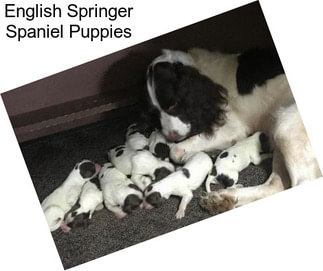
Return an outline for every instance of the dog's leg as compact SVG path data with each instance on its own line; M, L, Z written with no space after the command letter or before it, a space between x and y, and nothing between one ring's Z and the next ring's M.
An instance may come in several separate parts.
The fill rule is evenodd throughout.
M152 180L151 177L146 176L137 174L133 174L131 177L131 181L142 191L144 191L146 187L150 184L151 184Z
M201 206L206 209L212 214L217 214L243 205L276 193L280 191L284 190L284 182L289 180L288 174L284 165L281 153L277 150L275 150L273 158L273 171L266 182L261 185L250 187L233 187L212 192L206 194L201 197Z
M98 211L103 209L104 207L103 203L101 203L97 205L95 209L95 211Z
M193 197L193 195L191 191L190 190L185 193L185 194L182 198L177 212L176 214L176 218L179 219L183 218L185 215L185 211L188 204L191 200Z
M126 213L119 207L118 206L106 205L107 209L113 212L116 216L116 217L120 219L126 216L128 214Z
M222 150L227 148L231 146L241 139L245 138L250 131L245 128L241 126L238 132L236 126L232 127L228 125L224 125L216 130L212 136L210 136L203 134L199 134L191 137L187 139L172 146L170 152L170 156L172 160L176 163L182 164L186 162L186 158L191 155L183 156L187 153L193 153L201 151L210 152L217 150Z
M81 189L74 189L76 188L69 190L66 196L66 201L69 206L74 206L78 199L81 193Z
M270 153L267 153L263 154L257 154L252 157L251 156L251 161L254 165L258 165L263 161L267 159L271 158L274 156Z
M313 150L310 143L304 126L296 106L295 105L286 108L280 111L277 117L274 134L275 142L276 146L280 149L284 157L287 169L289 173L291 181L291 188L306 181L312 180L322 176Z

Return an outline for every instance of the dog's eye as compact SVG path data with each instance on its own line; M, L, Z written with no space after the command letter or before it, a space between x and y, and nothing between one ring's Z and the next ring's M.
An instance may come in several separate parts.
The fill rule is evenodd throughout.
M176 115L178 110L178 102L175 103L175 104L171 106L166 110L165 110L168 114L172 115Z

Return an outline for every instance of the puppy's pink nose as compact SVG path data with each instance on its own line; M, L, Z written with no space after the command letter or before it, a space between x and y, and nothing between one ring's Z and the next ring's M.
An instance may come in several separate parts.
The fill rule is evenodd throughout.
M178 131L174 130L172 131L170 131L166 136L167 140L172 141L178 141L176 140L180 139L181 136L179 135Z
M95 167L96 173L99 173L101 169L101 166L99 164L95 164Z
M147 202L144 198L141 206L141 208L148 210L153 208L153 206L152 206L148 203Z

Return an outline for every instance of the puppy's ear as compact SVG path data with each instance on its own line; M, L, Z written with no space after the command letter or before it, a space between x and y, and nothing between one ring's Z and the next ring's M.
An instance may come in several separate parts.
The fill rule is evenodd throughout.
M83 178L88 178L92 177L95 173L96 171L95 164L92 162L85 162L83 163L79 166L80 174Z
M137 195L131 194L127 196L124 202L123 211L128 214L132 213L132 211L139 207L142 201Z
M160 167L162 168L157 168L154 173L155 179L154 181L156 182L166 177L171 174L171 171L164 167Z
M156 208L160 207L160 204L161 206L163 200L162 199L161 194L158 192L155 192L151 193L148 197L147 195L146 200L148 203Z

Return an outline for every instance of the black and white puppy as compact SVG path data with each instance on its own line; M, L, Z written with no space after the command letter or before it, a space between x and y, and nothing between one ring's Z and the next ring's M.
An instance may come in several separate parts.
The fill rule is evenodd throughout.
M210 184L212 183L214 184L218 183L225 188L234 186L238 183L239 172L247 167L251 163L258 165L264 160L273 156L270 152L270 146L268 137L262 132L257 132L252 135L238 142L231 147L221 152L218 156L215 162L210 175L208 177L205 184L207 193L211 191Z
M144 196L143 207L146 209L150 209L154 207L158 207L161 205L163 198L168 199L172 195L178 196L182 198L175 218L179 219L183 218L185 214L186 207L193 197L192 191L198 188L204 181L207 175L209 174L212 167L212 160L206 153L202 152L191 154L186 154L186 162L183 168L169 175L165 178L154 184L149 185L144 192Z
M136 156L136 151L124 145L120 145L120 146L113 148L108 151L108 155L109 161L111 161L114 166L125 175L130 176L132 171L132 158L135 154Z
M84 227L88 226L89 222L93 215L94 211L100 210L104 207L103 204L103 195L100 187L98 178L97 177L87 182L83 185L81 194L79 199L77 202L68 213L65 218L65 222L69 228L75 228Z
M134 184L129 178L110 163L106 163L102 168L99 174L99 178L103 194L104 203L108 210L112 211L118 218L122 218L140 206L142 202L143 195L139 188Z
M56 229L60 228L64 231L68 231L69 227L64 223L64 218L66 213L74 206L78 199L81 193L83 185L88 181L97 175L100 170L100 166L88 160L83 160L75 165L75 166L66 179L62 184L43 200L42 204L41 204L48 224L51 231L55 231Z
M174 171L175 169L173 164L167 161L164 161L157 157L152 153L147 150L137 151L137 154L132 157L132 169L131 180L143 191L153 180L154 182L164 178Z
M149 149L148 143L148 139L145 134L141 133L137 128L137 124L135 123L134 123L127 128L126 136L126 140L125 145L129 148L133 150Z

